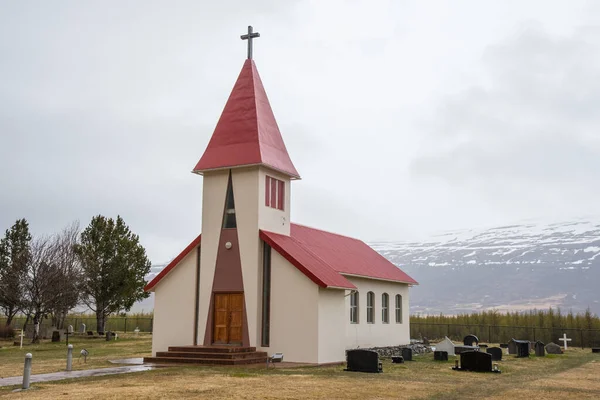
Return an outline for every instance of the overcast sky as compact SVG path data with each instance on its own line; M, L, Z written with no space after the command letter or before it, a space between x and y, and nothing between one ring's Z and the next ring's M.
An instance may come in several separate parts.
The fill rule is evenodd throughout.
M57 1L2 1L0 16L0 231L9 227L17 218L26 217L35 233L51 233L78 219L84 227L94 214L121 215L143 242L153 263L169 261L200 232L202 177L189 173L202 154L246 56L246 44L239 39L251 23L262 36L255 41L254 57L290 155L303 179L292 184L292 221L371 240L416 240L436 231L511 223L531 217L553 221L600 213L600 3L591 1L377 1Z

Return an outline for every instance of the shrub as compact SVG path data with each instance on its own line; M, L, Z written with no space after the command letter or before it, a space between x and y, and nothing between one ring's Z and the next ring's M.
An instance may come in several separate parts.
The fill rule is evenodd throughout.
M9 339L11 339L15 337L15 331L12 327L8 326L0 325L0 338Z

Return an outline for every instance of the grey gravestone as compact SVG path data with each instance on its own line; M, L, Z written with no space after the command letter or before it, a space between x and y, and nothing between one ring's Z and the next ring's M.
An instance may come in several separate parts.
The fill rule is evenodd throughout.
M434 360L441 361L448 361L448 352L446 351L434 351Z
M82 323L81 325L80 323L79 333L84 334L86 333L86 324Z
M512 354L513 355L517 354L517 347L515 339L511 339L508 343L508 354Z
M465 346L472 346L480 344L478 338L474 335L468 335L464 338L463 342Z
M502 354L503 352L501 348L497 347L492 347L487 349L486 348L486 352L492 356L492 361L501 361L502 359Z
M347 350L347 367L344 371L365 372L374 372L372 373L382 372L381 364L379 360L377 352L369 350L355 349L357 350Z
M543 342L539 341L538 340L535 344L535 355L541 357L545 356L545 346Z
M405 363L404 362L404 360L402 356L392 356L392 363L399 364Z
M402 356L405 362L406 361L413 361L412 356L413 356L413 352L411 348L402 348Z
M106 341L111 341L113 339L114 335L114 333L110 331L107 331L106 334Z
M461 353L460 358L460 367L453 367L454 370L468 371L479 372L501 372L492 368L492 358L491 354L486 353L477 351L469 351Z
M563 354L563 352L560 346L552 342L545 346L546 352L549 354Z
M52 336L51 341L54 342L60 342L61 338L60 332L57 330L56 330L52 332Z

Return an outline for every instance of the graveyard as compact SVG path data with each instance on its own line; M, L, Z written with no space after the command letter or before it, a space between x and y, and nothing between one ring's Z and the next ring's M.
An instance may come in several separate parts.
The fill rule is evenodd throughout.
M531 352L528 357L518 357L504 349L502 361L495 361L503 373L456 372L452 368L461 355L449 356L447 361L435 361L433 353L413 354L412 360L399 364L392 363L391 357L379 357L383 371L379 373L348 372L345 365L337 365L313 367L286 363L270 365L256 364L248 366L169 366L145 372L40 383L33 383L29 391L13 393L18 386L0 387L0 397L33 399L65 396L84 399L101 397L154 398L286 398L290 399L363 398L414 398L431 399L512 398L516 399L547 398L577 399L598 397L600 382L597 377L600 372L600 356L589 349L570 348L562 354L547 354L543 357L537 357ZM110 360L148 356L151 352L151 335L120 334L117 340L89 339L75 335L70 341L74 348L73 370L112 367ZM29 352L33 354L32 374L65 371L66 342L53 343L46 339L37 345L27 345L20 349L11 342L0 342L0 377L18 376L22 374L24 353ZM89 351L87 362L77 358L82 347ZM489 348L498 348L500 344L489 344Z

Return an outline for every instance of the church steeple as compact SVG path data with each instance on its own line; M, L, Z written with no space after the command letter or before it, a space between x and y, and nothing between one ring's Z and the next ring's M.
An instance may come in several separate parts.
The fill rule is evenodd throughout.
M194 168L193 173L202 174L207 171L246 166L262 165L284 174L293 179L301 179L290 158L280 132L254 61L249 57L245 62L218 122L211 139L203 155ZM249 36L249 42L255 36Z

